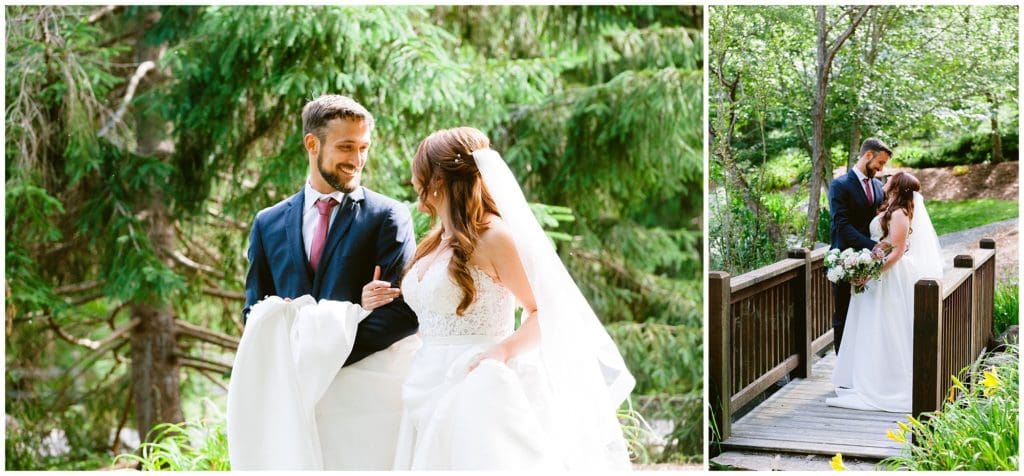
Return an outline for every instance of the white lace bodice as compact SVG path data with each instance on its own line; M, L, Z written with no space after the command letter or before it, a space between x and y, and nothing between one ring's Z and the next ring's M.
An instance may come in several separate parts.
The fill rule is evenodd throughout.
M423 338L470 335L505 337L514 331L516 301L510 290L497 282L477 267L469 265L477 290L476 298L460 317L455 312L463 296L462 289L452 281L447 268L452 254L449 248L431 262L430 258L422 259L412 267L402 281L402 293L406 302L418 317L420 334ZM422 266L429 266L425 271Z
M882 231L880 219L880 215L876 215L872 220L869 225L869 229L870 237L872 240L877 242L881 239L883 231Z

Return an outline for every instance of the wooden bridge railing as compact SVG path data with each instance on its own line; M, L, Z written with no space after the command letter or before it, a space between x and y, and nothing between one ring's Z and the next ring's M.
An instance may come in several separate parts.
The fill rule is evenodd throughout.
M733 278L726 272L712 272L709 276L709 338L712 405L721 438L726 439L730 433L732 411L748 403L785 375L792 373L795 377L807 377L810 371L810 355L832 343L831 317L833 308L831 285L827 280L823 260L828 247L822 247L813 251L802 249L790 250L787 259Z
M831 285L827 280L823 260L828 246L813 250L793 249L786 260L734 277L724 272L709 272L709 347L710 395L713 413L722 441L730 436L732 414L788 374L805 379L810 372L811 356L834 342L830 319L834 308ZM915 290L914 414L938 409L952 382L949 376L970 363L981 353L991 336L995 269L993 240L985 239L973 254L956 256L953 269L941 281L921 280Z
M978 250L973 250L971 254L955 256L953 269L945 274L941 280L928 279L919 281L915 286L914 309L914 351L913 356L914 380L912 409L915 415L940 409L952 386L952 376L971 364L985 349L993 335L993 323L995 276L995 241L990 239L982 239Z

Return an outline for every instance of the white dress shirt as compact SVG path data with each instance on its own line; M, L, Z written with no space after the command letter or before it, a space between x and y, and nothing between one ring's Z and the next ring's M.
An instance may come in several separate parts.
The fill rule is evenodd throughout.
M332 198L338 202L331 210L329 225L332 225L339 210L344 202L345 194L339 191L332 192L331 194L323 194L313 189L308 180L307 181L304 190L304 203L302 223L302 235L305 252L308 261L311 252L311 248L319 218L319 213L317 208L315 202L322 199Z
M853 170L858 178L859 185L862 191L867 198L867 191L865 188L864 180L869 178L857 167L854 165ZM869 179L868 182L868 186L871 187L872 197L871 203L875 203L877 201L877 197L874 197L873 180Z

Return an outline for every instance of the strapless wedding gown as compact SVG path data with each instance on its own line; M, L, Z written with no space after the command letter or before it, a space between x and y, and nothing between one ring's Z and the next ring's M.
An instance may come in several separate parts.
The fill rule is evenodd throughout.
M913 336L914 288L917 281L922 278L922 266L915 265L914 236L913 232L908 238L908 252L877 280L870 281L865 292L852 295L845 326L842 348L838 354L832 377L837 397L826 399L827 405L852 409L910 413L912 404L913 368ZM880 218L876 216L869 225L872 240L877 241L882 237Z
M552 454L546 424L543 373L536 352L529 352L506 363L486 359L473 372L467 372L471 360L514 332L516 301L511 291L471 264L470 271L477 288L476 300L460 316L455 313L463 292L449 277L448 266L452 252L446 249L431 262L422 259L412 267L402 282L403 297L418 317L422 346L415 356L402 389L403 409L394 469L431 470L484 470L558 468L557 457Z

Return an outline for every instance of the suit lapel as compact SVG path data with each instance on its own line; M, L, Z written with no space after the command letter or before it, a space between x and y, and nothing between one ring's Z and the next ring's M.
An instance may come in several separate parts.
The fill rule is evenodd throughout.
M289 207L286 214L287 245L290 251L289 254L291 258L300 269L305 269L308 275L312 275L312 269L307 259L302 237L303 213L304 194L302 190L299 193L293 196L289 203Z
M858 206L865 207L869 207L873 206L868 202L865 189L862 182L860 182L859 178L852 168L848 172L849 179L855 188L860 192L855 195L859 198L860 205Z
M339 210L334 222L329 231L319 266L316 274L314 287L319 295L319 290L322 280L323 271L330 268L329 263L332 262L334 253L346 235L354 220L357 219L360 212L361 204L365 197L363 189L364 188L360 187L351 193L346 195L344 202Z

